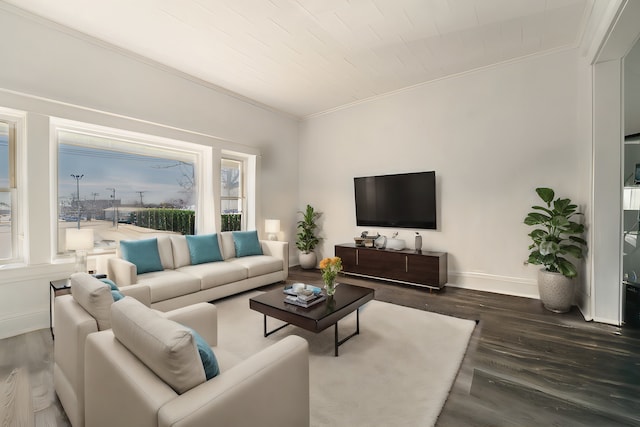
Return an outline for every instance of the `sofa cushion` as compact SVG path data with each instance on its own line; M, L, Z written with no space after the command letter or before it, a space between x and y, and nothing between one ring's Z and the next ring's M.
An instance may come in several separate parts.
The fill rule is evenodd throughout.
M157 237L158 250L161 262L164 269L173 269L174 267L172 244L169 235L162 235Z
M153 303L170 299L188 294L197 292L201 290L201 283L199 278L185 273L178 270L166 270L158 272L150 272L138 278L138 283L148 285L150 289L151 301Z
M246 279L248 278L248 272L246 267L240 264L236 264L228 261L187 266L179 268L177 271L190 276L198 278L202 289L206 289Z
M249 278L263 275L284 270L283 269L283 261L282 259L267 255L262 255L258 256L250 256L231 259L226 262L229 263L243 266L247 271Z
M188 246L190 255L190 260L192 265L213 262L222 261L223 259L220 251L217 234L207 234L203 235L185 235Z
M229 231L225 232L221 232L220 235L219 234L223 258L226 260L236 257L235 246L233 238L233 232Z
M111 291L111 287L90 275L86 273L76 273L71 275L70 279L71 283L71 293L76 302L96 320L99 330L111 329L110 308L114 301Z
M174 264L174 268L177 269L187 265L191 265L191 261L188 244L187 245L186 236L182 235L172 235L170 236L172 247L173 256Z
M136 265L137 274L142 274L157 271L162 271L163 268L158 249L158 241L156 237L151 239L133 240L126 240L120 241L120 247L122 255L122 258Z
M263 255L260 243L258 238L257 231L253 230L254 231L236 231L232 232L235 247L236 257L242 257L256 255Z
M206 377L194 337L190 329L178 323L163 317L131 297L126 297L112 305L111 312L113 333L116 338L120 342L143 363L175 391L181 394L204 382Z

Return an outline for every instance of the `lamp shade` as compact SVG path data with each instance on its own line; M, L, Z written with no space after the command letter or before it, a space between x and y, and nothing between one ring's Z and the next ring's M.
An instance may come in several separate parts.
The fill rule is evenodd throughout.
M265 222L265 232L271 234L276 234L280 232L280 220L274 219L266 219Z
M70 228L66 230L66 250L88 250L94 248L94 236L93 229L84 229Z

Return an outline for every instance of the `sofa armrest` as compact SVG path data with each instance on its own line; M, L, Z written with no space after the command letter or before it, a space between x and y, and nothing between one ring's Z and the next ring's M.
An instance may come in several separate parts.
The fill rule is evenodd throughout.
M162 313L160 314L167 318L197 331L210 346L217 346L217 309L213 304L207 303L198 303L192 305Z
M112 279L118 286L125 286L132 285L137 283L137 270L135 265L123 259L116 257L112 257L108 259L108 277Z
M214 419L216 425L229 426L248 426L259 425L265 427L308 427L310 422L309 379L309 367L308 344L303 338L291 335L247 359L216 377L188 391L163 405L158 412L158 426L211 426Z
M139 284L134 285L126 286L119 287L119 290L123 295L132 297L139 301L148 307L152 306L151 305L151 294L149 285Z
M283 260L283 266L285 280L288 276L289 264L289 246L288 242L277 241L267 240L260 240L262 250L263 254L272 256Z

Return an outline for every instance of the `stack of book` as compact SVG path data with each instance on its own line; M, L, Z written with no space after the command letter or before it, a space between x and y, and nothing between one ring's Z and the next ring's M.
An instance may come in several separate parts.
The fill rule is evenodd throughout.
M284 287L285 298L284 302L294 305L307 308L326 300L326 296L322 292L320 288L310 285L303 285L295 284Z

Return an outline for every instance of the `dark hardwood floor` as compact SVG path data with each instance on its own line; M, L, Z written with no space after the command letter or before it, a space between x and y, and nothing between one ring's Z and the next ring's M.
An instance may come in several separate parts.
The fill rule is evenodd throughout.
M585 321L577 308L566 314L554 314L544 309L538 300L448 287L436 293L425 289L346 276L338 281L375 288L378 300L478 321L458 376L438 421L437 426L633 426L640 426L640 331ZM289 280L322 284L319 272L291 268Z
M438 293L419 288L345 276L338 281L374 288L378 300L478 321L460 371L437 423L438 427L516 426L640 426L640 330L621 328L585 321L576 308L566 315L547 312L538 300L446 287ZM7 373L16 367L24 366L29 372L37 426L69 426L53 390L52 375L52 354L53 344L48 328L15 337L0 340L0 373ZM319 270L305 270L295 267L290 270L289 281L322 284ZM264 290L283 285L276 284L260 288Z

